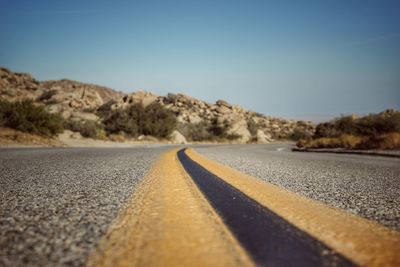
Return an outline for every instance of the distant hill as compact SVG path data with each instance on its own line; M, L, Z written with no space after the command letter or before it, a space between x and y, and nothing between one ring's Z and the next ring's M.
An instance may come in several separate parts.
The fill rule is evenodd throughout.
M310 121L297 121L267 116L245 109L238 105L233 105L223 100L219 100L215 103L210 103L182 94L168 94L164 96L159 96L150 92L138 91L131 93L123 93L106 87L64 79L53 81L39 81L35 79L30 74L13 72L5 68L0 68L0 99L11 101L18 101L29 98L39 105L43 105L50 113L60 113L65 120L76 121L88 121L101 122L104 118L100 115L114 110L125 109L136 104L140 104L144 107L156 103L173 112L177 121L176 129L185 139L197 141L192 135L203 126L218 123L225 126L229 136L234 136L235 142L242 143L266 143L278 139L286 139L300 137L313 134L316 126Z

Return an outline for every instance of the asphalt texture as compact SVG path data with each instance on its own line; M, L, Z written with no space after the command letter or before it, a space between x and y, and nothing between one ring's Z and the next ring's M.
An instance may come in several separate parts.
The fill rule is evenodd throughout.
M291 191L322 202L334 207L340 208L368 219L375 221L393 229L400 230L400 159L374 156L354 155L302 152L291 152L289 144L276 144L272 145L229 145L200 147L194 148L205 156L243 172Z
M36 148L0 149L0 266L84 266L88 256L101 238L151 166L158 158L160 154L170 149L170 146L140 146L133 148L56 148L40 149ZM231 166L242 171L298 193L377 221L395 229L400 229L400 159L350 155L303 153L290 152L288 145L261 145L255 146L225 145L223 146L195 146L196 150L210 158Z
M224 181L195 162L186 155L183 149L178 152L178 157L182 165L211 204L237 239L259 266L356 266L343 256L336 253L331 249L305 232L292 225L276 214L263 206L240 191Z
M0 266L83 266L90 252L95 246L148 170L161 153L169 149L168 147L97 149L80 148L74 149L0 149Z

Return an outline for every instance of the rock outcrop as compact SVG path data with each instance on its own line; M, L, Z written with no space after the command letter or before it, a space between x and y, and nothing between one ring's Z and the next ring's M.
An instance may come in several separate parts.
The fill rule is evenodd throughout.
M279 138L287 138L296 130L311 133L316 129L312 122L289 120L271 117L247 110L238 105L233 105L223 100L219 100L213 104L182 94L174 94L170 93L165 96L159 96L153 93L142 90L127 94L108 88L96 85L82 83L65 79L56 81L37 81L30 74L16 73L4 68L0 68L0 99L6 99L10 101L16 101L28 98L40 105L45 105L49 111L61 113L65 119L80 120L91 120L96 121L101 119L95 112L102 106L109 104L112 109L122 109L134 104L139 104L146 106L156 102L173 112L176 116L179 123L184 124L193 124L218 122L227 126L227 133L233 137L237 137L236 141L243 143L253 142L266 143ZM186 139L182 134L176 131L173 135L173 139L178 143L185 143Z
M171 141L176 144L187 144L187 140L186 139L179 131L175 130L174 130L171 135Z

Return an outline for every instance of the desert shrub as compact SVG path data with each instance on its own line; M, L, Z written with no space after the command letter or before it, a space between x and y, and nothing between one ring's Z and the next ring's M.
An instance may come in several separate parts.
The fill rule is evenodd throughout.
M295 141L311 139L312 135L308 132L301 128L295 128L293 132L289 135L289 139Z
M211 125L209 126L208 131L209 132L211 136L211 140L221 140L225 139L230 140L234 140L240 138L240 135L234 134L229 134L228 131L230 125L229 121L225 120L221 123L222 122L219 122L217 118L216 118L211 121Z
M311 140L300 140L295 144L299 147L312 148L335 148L358 149L400 149L400 133L396 132L378 135L364 136L344 135L337 137L327 137L319 138Z
M38 98L37 100L40 101L45 101L50 99L55 95L57 94L57 90L50 90L43 92Z
M394 113L386 115L373 114L359 119L356 125L358 134L363 135L377 135L394 132L400 132L400 112L394 112Z
M108 134L115 134L123 132L130 136L149 135L162 138L167 138L175 128L176 124L176 119L174 114L160 105L161 104L155 102L145 108L139 104L132 105L125 109L120 109L112 111L110 113L103 121L105 129Z
M177 130L185 136L187 140L192 141L198 142L207 141L212 141L235 140L241 137L238 135L232 134L228 134L229 124L228 120L223 122L224 123L219 123L217 119L215 119L210 122L204 121L195 124L187 123L181 123L177 125Z
M315 133L313 138L330 137L338 137L345 134L351 135L362 136L367 136L380 135L389 133L394 132L400 132L400 112L392 112L385 114L372 114L359 118L355 118L352 116L344 116L335 119L329 122L322 123L317 125Z
M0 126L5 126L7 122L9 114L11 113L13 108L13 104L11 102L3 100L0 100Z
M69 120L64 122L64 128L75 132L79 132L83 137L86 137L96 139L104 139L105 137L105 132L102 126L98 123L93 121L87 120L78 120L80 121L73 120Z
M309 145L310 141L311 140L301 139L297 141L296 144L297 147L302 148L306 147L308 143Z
M110 115L103 121L104 127L107 134L117 134L122 132L127 134L128 135L133 136L137 136L139 133L139 127L137 121L137 117L135 116L130 116L132 115L130 111L126 110L114 110L116 111L112 111Z
M125 135L123 134L111 134L110 136L109 134L109 138L111 141L118 142L125 142L126 140Z
M58 114L52 114L46 111L44 107L35 105L32 100L24 100L20 102L9 102L4 100L0 100L0 125L12 128L25 132L47 136L53 136L63 131L63 121L62 117Z
M374 135L368 138L366 138L361 142L357 145L357 148L362 149L400 149L400 133L396 132L391 133L379 135Z
M328 137L338 137L343 134L356 134L357 128L355 124L354 120L352 116L343 116L339 118L337 118L329 122L321 123L317 125L316 130L314 136L315 138Z
M365 138L359 136L349 135L342 135L338 137L324 137L311 140L307 140L303 139L297 142L297 146L301 147L312 148L341 148L352 149L358 147L359 144L363 142Z
M111 109L112 105L116 104L116 101L112 100L109 100L109 101L105 103L98 108L97 108L96 112L102 117L106 117L111 111Z
M172 132L176 126L176 119L174 113L166 109L156 102L154 102L147 106L144 110L144 117L140 118L140 123L139 123L141 134L155 136L153 137L167 138Z
M223 138L227 133L227 131L229 126L228 121L225 120L223 123L220 123L217 118L214 118L211 122L210 127L209 125L208 131L212 136L217 137Z
M198 142L211 140L211 135L208 130L211 124L205 121L202 121L202 122L194 124L190 123L182 123L178 124L177 129L181 134L185 136L188 141L193 141Z

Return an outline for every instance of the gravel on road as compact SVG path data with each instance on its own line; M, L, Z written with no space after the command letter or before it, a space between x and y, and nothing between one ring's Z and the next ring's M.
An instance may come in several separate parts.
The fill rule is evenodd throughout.
M200 147L194 149L205 156L243 172L284 188L288 190L325 203L334 207L340 208L369 219L376 221L393 229L400 230L400 159L369 156L334 154L305 153L291 152L288 144L270 144L268 145L232 145Z
M169 148L163 146L146 148L90 149L86 148L54 149L0 149L0 266L82 266L90 253L140 181L160 154Z

